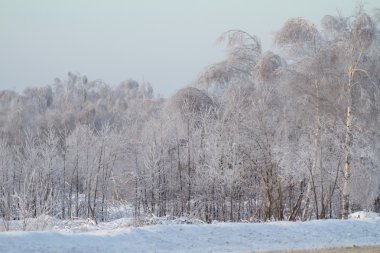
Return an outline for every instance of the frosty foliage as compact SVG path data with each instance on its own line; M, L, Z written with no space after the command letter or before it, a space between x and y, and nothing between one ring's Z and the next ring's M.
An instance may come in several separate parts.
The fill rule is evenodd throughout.
M255 79L263 82L267 82L269 81L276 76L276 71L280 69L285 63L283 59L278 55L277 55L272 52L269 51L264 54L256 65L255 68Z
M314 46L320 38L320 35L314 24L307 20L303 18L292 18L287 21L281 29L275 36L274 40L275 44L288 50L297 52L301 50L306 51L311 47L315 47Z
M188 87L178 90L170 99L170 105L174 108L171 110L179 110L182 116L188 115L190 113L196 113L194 114L200 113L203 111L208 111L214 107L214 103L207 93L196 88L192 87Z
M322 19L321 22L322 27L326 32L331 33L343 34L348 31L347 30L346 18L344 18L340 16L325 15Z
M262 49L260 40L255 36L241 30L229 30L220 36L217 41L219 43L226 43L227 55L227 59L215 64L213 64L205 68L194 83L199 86L213 93L219 93L221 89L227 88L231 83L244 81L245 82L249 82L256 64L261 57Z
M360 13L355 19L352 25L352 37L353 43L355 43L357 47L361 48L366 49L370 46L374 39L375 35L375 27L372 20L370 16L365 13Z
M275 36L274 41L279 47L279 53L263 52L258 37L241 30L229 30L218 39L227 47L225 60L204 68L191 86L184 87L167 99L156 98L150 84L127 80L116 86L110 86L102 80L94 80L84 75L70 72L65 80L55 79L52 84L44 87L31 87L20 93L5 90L0 92L0 213L5 229L9 229L13 220L18 220L22 229L28 229L28 223L39 217L50 217L59 221L87 219L96 224L129 216L133 224L190 223L225 221L305 220L341 217L346 211L341 199L349 200L349 212L360 209L373 210L378 207L380 137L379 133L380 43L375 19L361 9L351 17L324 16L321 30L302 17L288 20Z

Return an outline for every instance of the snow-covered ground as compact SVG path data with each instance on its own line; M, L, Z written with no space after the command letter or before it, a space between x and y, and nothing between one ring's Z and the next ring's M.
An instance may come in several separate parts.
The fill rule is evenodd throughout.
M174 220L168 219L163 219L160 225L154 225L138 227L132 227L130 219L121 219L106 223L102 223L97 226L85 221L64 224L60 223L52 227L48 227L49 231L37 232L0 232L0 252L4 253L23 252L38 252L42 253L49 252L90 252L94 253L99 252L105 253L120 252L242 252L276 250L321 248L359 245L380 245L380 217L374 213L361 212L351 215L351 219L346 221L336 220L329 220L302 222L241 223L188 224L179 224L189 222L185 219Z

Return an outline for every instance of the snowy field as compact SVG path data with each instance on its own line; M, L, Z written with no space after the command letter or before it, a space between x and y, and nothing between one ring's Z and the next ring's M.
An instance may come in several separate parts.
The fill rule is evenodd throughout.
M120 219L112 222L95 225L85 221L76 221L76 223L61 223L52 227L47 226L48 231L34 232L0 232L0 252L4 253L23 252L57 253L70 252L74 253L79 252L105 253L118 252L241 252L298 249L309 249L348 246L380 245L380 218L377 214L360 212L352 215L350 220L345 221L337 220L329 220L302 222L240 223L188 224L178 224L187 222L187 220L163 220L163 224L138 227L132 227L130 219Z

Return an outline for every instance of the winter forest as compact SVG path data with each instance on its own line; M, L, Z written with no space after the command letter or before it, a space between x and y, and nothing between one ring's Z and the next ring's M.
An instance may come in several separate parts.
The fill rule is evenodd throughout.
M217 39L226 47L225 59L203 69L190 85L179 90L169 98L156 97L150 83L139 83L131 79L122 82L117 86L111 86L101 80L91 80L82 74L69 72L65 80L55 79L53 84L42 87L28 88L21 93L7 90L0 91L0 217L5 221L26 219L46 215L62 219L88 218L97 222L110 220L109 209L116 204L130 204L136 221L149 215L161 216L192 217L208 222L217 221L234 221L301 220L339 218L347 219L349 213L359 210L380 211L380 30L380 9L372 13L358 7L350 17L326 15L319 24L314 24L303 18L293 18L286 21L273 37L273 51L264 51L257 36L242 30L228 30Z

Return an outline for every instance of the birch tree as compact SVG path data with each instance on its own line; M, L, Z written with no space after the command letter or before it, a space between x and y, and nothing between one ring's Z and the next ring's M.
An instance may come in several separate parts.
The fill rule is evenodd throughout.
M339 56L344 58L344 70L346 75L342 77L342 85L344 85L344 94L342 94L345 99L345 120L344 147L342 195L342 219L347 219L349 214L350 198L350 184L352 171L353 157L356 155L352 153L353 137L355 135L353 123L354 115L358 116L361 107L354 106L355 100L357 100L356 91L372 89L372 92L377 92L378 88L373 81L373 77L366 65L367 59L374 56L370 54L372 45L376 45L375 41L378 32L374 23L369 15L365 13L360 5L357 11L352 17L346 18L329 16L325 16L323 20L324 28L328 31L330 36L332 36L334 41L342 50Z

